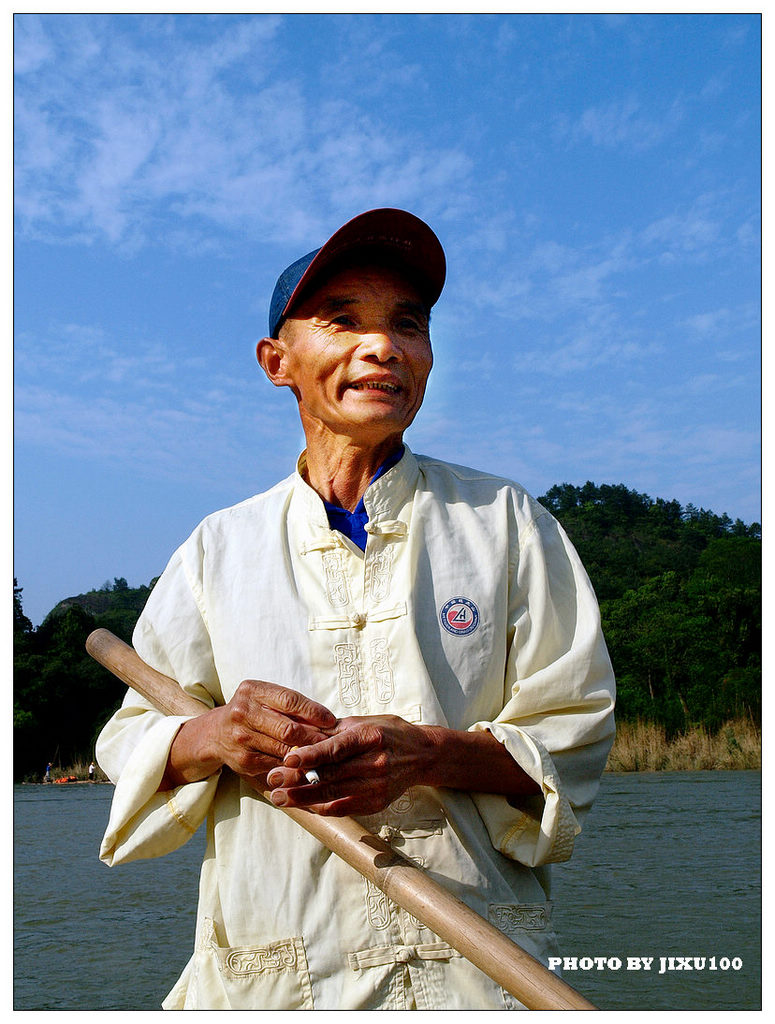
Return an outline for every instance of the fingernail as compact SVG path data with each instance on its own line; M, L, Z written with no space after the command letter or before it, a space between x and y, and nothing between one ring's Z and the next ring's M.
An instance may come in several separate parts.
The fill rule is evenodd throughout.
M270 794L270 798L272 802L275 806L284 806L287 801L287 796L283 791L279 790L275 790Z
M281 785L282 781L282 773L275 771L271 771L267 777L267 781L271 787L272 786Z

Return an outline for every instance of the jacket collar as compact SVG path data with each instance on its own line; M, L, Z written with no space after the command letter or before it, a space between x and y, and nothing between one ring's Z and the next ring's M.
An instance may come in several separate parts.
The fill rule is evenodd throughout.
M419 477L419 467L416 457L404 443L404 454L398 463L368 486L363 498L370 524L386 519L395 519L414 491ZM293 477L293 501L299 505L299 510L312 526L328 529L328 518L323 500L305 480L306 450L299 457Z

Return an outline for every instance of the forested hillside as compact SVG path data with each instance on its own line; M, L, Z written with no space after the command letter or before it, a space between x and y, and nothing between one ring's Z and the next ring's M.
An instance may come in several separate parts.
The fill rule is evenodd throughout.
M619 719L646 719L664 725L669 736L691 725L704 725L713 732L732 717L748 717L760 722L761 694L761 528L673 501L655 500L621 486L596 486L588 482L584 487L556 486L539 499L562 523L580 554L600 601L602 621L617 678Z
M643 719L659 723L672 735L697 724L714 731L731 718L748 717L759 723L761 700L761 528L673 501L655 500L622 486L556 485L538 500L560 520L578 550L599 597L603 624L617 677L619 720ZM14 584L14 778L39 777L47 760L64 765L93 757L93 743L101 727L123 698L124 686L85 654L84 641L93 628L106 627L129 643L133 627L153 585L132 589L122 577L97 590L61 601L36 630L23 613L22 588Z
M134 626L152 587L129 588L125 579L118 578L100 589L62 601L48 615L36 630L23 613L22 590L14 579L14 779L19 780L28 775L40 777L48 760L64 766L93 757L94 741L102 726L121 702L126 687L86 654L85 639L97 627L105 627L129 643Z

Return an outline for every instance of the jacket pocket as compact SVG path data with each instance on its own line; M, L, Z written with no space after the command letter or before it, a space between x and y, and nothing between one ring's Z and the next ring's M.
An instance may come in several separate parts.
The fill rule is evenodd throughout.
M205 919L196 952L181 981L184 985L183 1001L185 1008L216 1009L310 1010L314 1008L311 983L304 944L301 937L295 936L260 945L238 946L224 946L219 944L213 920Z
M489 904L488 909L488 916L491 923L510 938L516 944L547 966L549 956L557 956L558 948L556 937L551 922L551 902L540 902L529 904ZM506 1009L524 1009L523 1005L511 994L501 987L501 995Z

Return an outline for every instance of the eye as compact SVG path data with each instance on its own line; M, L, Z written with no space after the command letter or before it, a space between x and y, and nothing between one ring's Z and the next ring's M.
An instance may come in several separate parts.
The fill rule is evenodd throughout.
M409 333L427 333L427 326L417 318L410 316L402 316L397 322L397 327L404 332Z
M334 325L344 327L354 327L356 322L354 317L348 314L341 314L332 318L331 323Z

